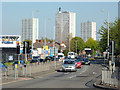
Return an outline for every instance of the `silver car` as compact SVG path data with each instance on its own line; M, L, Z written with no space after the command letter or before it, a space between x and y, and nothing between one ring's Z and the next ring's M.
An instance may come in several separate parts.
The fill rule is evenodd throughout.
M76 64L74 60L70 59L65 59L63 62L62 66L62 70L65 71L77 71Z

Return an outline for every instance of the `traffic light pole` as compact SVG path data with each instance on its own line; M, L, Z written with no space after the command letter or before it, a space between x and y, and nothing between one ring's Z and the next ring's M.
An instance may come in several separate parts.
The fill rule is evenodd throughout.
M25 67L24 65L25 69L25 78L27 74L27 69L26 71L27 67L26 69L27 63L27 57L26 50L27 46L26 48L27 44L26 46L27 43L25 41Z
M112 62L113 66L112 64L113 72L115 70L115 66L114 55L114 46L115 44L114 43L116 42L112 41Z

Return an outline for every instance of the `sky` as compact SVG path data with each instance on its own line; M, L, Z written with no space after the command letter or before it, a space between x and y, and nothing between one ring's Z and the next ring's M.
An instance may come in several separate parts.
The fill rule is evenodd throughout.
M61 7L61 10L64 11L68 11L76 13L76 36L79 36L80 38L81 27L80 23L83 22L91 21L96 22L97 28L97 32L104 23L104 22L107 18L107 14L109 11L109 18L110 22L113 22L118 16L118 2L2 2L2 34L5 35L22 35L22 19L25 18L32 18L32 12L34 13L34 17L39 18L39 39L46 36L47 38L54 39L54 34L55 20L55 16L58 11L59 7ZM100 37L97 33L97 39ZM104 12L102 12L100 11L104 9ZM36 10L39 10L39 12L36 12ZM46 32L45 34L45 30L46 28Z

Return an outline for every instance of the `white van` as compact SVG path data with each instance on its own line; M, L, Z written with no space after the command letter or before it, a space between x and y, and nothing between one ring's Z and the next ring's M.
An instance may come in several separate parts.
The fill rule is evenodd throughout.
M68 59L69 57L73 59L75 58L75 53L73 52L68 52Z
M60 60L58 61L62 61L64 58L64 54L62 53L58 53L57 58Z

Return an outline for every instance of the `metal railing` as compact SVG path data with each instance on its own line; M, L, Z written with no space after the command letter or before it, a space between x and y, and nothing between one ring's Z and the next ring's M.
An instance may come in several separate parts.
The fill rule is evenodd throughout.
M37 64L39 63L30 63L26 65L28 66L24 67L25 66L19 67L19 66L16 68L11 67L13 66L9 66L6 70L2 71L2 78L4 79L8 78L6 79L15 78L16 79L20 77L26 77L34 75L33 76L35 75L33 74L40 73L47 71L51 71L49 70L54 71L55 71L55 69L59 69L60 68L62 63L60 61L56 61L56 68L55 67L54 61L52 61L50 62L42 63L44 62Z

